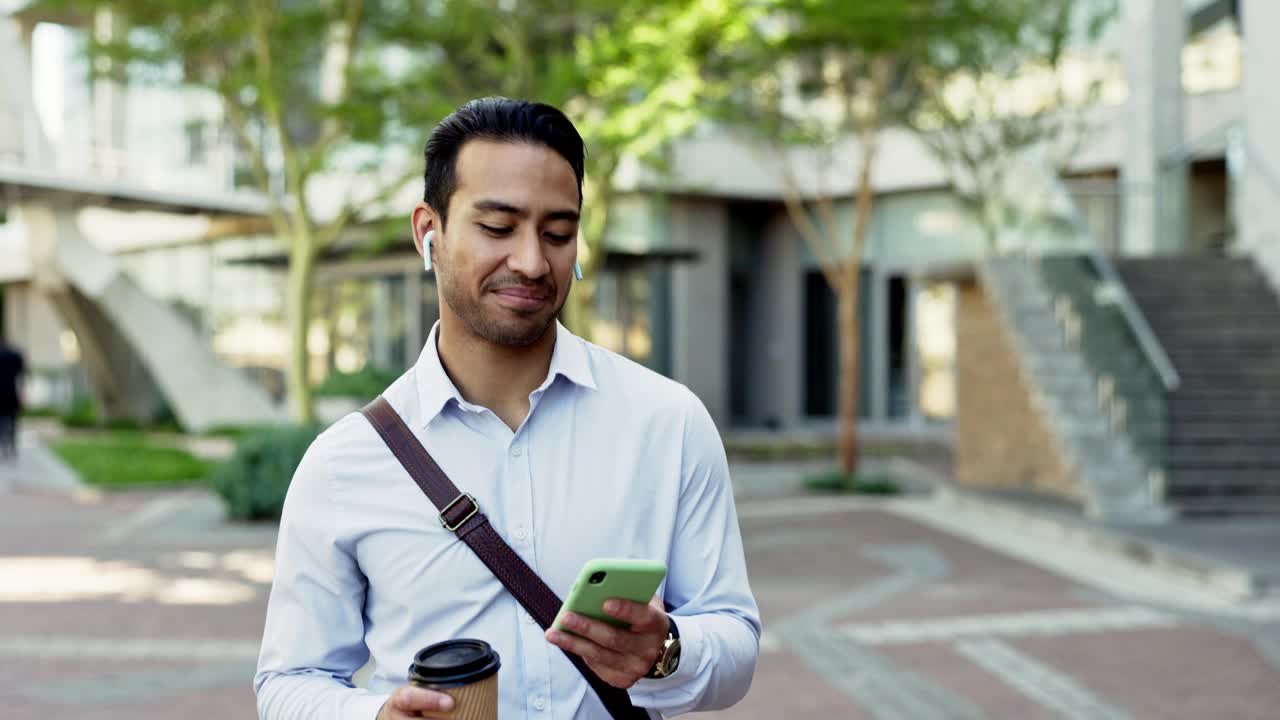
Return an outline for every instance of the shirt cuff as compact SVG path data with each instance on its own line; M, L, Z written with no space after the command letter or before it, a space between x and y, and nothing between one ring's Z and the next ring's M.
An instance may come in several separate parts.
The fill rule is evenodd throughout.
M378 714L389 698L391 694L379 694L370 693L366 694L359 694L352 697L344 704L343 711L341 715L342 720L376 720Z
M629 693L635 705L667 713L687 705L695 699L696 694L692 687L699 674L704 648L704 631L699 617L672 615L678 628L681 647L681 658L676 671L670 676L655 679L643 678L630 688Z

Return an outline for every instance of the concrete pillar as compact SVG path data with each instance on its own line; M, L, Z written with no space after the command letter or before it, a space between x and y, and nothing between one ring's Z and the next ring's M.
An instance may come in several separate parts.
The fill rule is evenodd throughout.
M1272 0L1241 0L1241 10L1244 39L1243 93L1244 115L1242 166L1242 183L1236 219L1240 234L1240 247L1253 253L1276 287L1280 291L1280 133L1280 95L1276 91L1276 74L1280 69L1280 46L1275 41L1274 32L1280 25L1280 4Z
M862 320L870 324L870 333L862 332L863 336L871 341L860 346L859 363L867 363L867 373L860 372L860 376L869 378L869 386L859 388L860 393L866 393L869 401L866 405L869 412L867 419L877 423L888 419L888 394L889 378L888 357L889 339L888 316L888 297L889 277L881 268L871 267L864 275L863 282L870 283L865 293L867 300L867 311Z
M753 365L752 392L761 395L760 419L777 418L782 428L796 428L802 421L804 391L803 384L803 335L804 321L803 294L802 241L784 211L780 209L765 231L760 249L759 272L763 302L758 321L763 325L761 361Z
M34 24L0 14L0 66L6 69L0 73L0 156L19 156L21 163L29 167L38 167L53 161L52 152L35 108L31 87L32 35Z
M919 330L917 326L918 312L918 296L924 286L918 276L909 275L903 280L906 284L906 304L904 321L905 327L905 355L907 367L907 376L908 422L913 428L924 425L924 419L921 408L920 395L922 376L922 359L918 340Z
M127 89L123 83L109 77L103 77L93 81L92 92L93 134L96 156L96 171L109 177L122 177L125 173L124 161L126 144L126 125ZM109 42L121 37L125 31L123 19L105 7L95 11L92 31L99 42ZM98 68L115 70L107 60L97 59L98 63L106 65ZM123 74L123 67L118 70Z
M1181 4L1163 0L1125 0L1121 3L1125 44L1125 61L1129 95L1124 114L1126 137L1122 168L1124 231L1121 246L1123 253L1139 255L1178 251L1185 248L1188 174L1186 165L1164 166L1163 159L1184 141L1183 98L1181 79L1181 53L1186 34L1186 18Z
M675 266L672 275L673 318L672 376L699 396L718 425L723 428L729 423L728 320L728 220L725 204L720 201L695 198L678 198L670 202L671 245L675 248L695 248L700 254L697 260Z

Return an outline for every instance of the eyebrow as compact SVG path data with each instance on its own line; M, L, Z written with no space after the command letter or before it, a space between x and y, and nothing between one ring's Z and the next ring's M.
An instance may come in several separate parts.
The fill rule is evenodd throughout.
M511 214L521 217L528 217L530 213L526 208L521 208L499 200L486 199L477 201L473 205L473 209L480 211L491 211ZM577 222L580 218L580 214L577 210L569 209L561 209L549 212L545 216L545 220L567 220Z

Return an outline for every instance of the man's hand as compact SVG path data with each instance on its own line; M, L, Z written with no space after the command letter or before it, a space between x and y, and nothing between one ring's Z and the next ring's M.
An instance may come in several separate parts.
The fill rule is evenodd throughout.
M628 689L649 672L660 656L669 631L669 622L661 601L656 597L647 604L614 598L605 603L604 609L607 614L630 624L629 630L619 628L572 613L566 613L561 619L561 625L572 632L565 632L549 629L546 634L547 640L558 647L582 657L590 668L606 682L617 688Z
M423 712L450 712L454 707L454 700L448 694L414 686L404 686L397 689L380 710L376 720L407 720L411 718L421 718Z

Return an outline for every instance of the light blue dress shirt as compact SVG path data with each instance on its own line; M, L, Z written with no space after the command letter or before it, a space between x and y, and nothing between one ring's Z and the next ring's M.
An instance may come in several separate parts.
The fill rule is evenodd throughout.
M548 377L530 396L530 415L514 433L490 410L467 403L441 367L434 328L417 364L390 386L384 394L459 489L473 494L498 533L562 599L584 563L599 556L664 560L669 572L659 592L679 627L683 649L681 665L671 678L641 680L629 691L633 702L657 717L727 707L748 691L759 650L760 619L749 585L723 445L704 405L686 387L577 337L559 325ZM501 720L608 719L608 713L576 669L469 548L441 526L435 509L362 415L352 413L316 439L292 479L280 524L274 579L255 684L260 718L268 720L373 720L392 690L407 682L407 670L417 649L446 639L467 637L488 640L500 654L499 691ZM375 668L367 690L353 687L351 676L371 658Z

